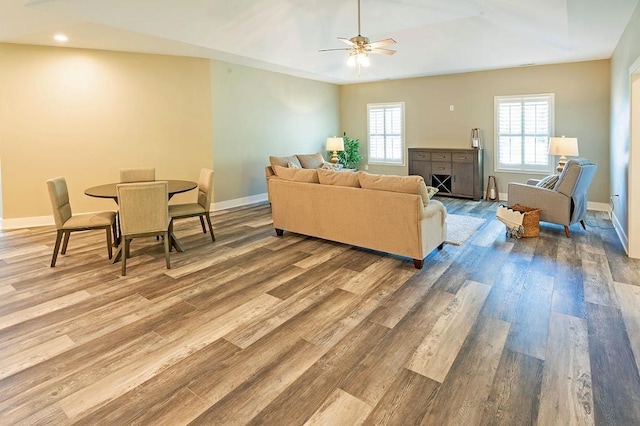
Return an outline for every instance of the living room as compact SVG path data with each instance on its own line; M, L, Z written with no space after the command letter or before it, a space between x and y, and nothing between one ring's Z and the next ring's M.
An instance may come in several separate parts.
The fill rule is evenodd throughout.
M630 72L640 57L640 9L637 5L615 48L608 57L560 63L507 67L378 81L364 81L339 84L207 57L66 47L0 38L0 269L3 316L0 347L7 354L0 379L3 396L0 409L9 423L38 420L42 423L164 421L174 424L197 422L300 424L328 413L345 425L355 412L371 422L413 421L487 423L508 412L515 425L532 412L537 420L600 422L611 408L617 421L638 421L640 346L633 318L640 238L638 178L628 172L640 163L630 122L632 83ZM405 260L296 235L278 241L269 227L264 170L269 156L325 152L326 137L345 133L360 140L364 166L372 173L406 175L409 167L367 164L367 103L403 101L406 107L406 148L431 147L469 148L469 130L481 128L485 176L496 175L501 200L506 201L507 183L542 177L494 170L494 96L555 93L555 133L578 137L581 156L598 163L598 172L589 189L590 223L596 225L567 239L560 228L547 225L541 238L509 241L498 223L491 220L498 203L445 201L451 212L474 211L488 223L469 245L448 247L427 259L421 273ZM80 237L55 269L47 267L55 235L45 181L58 174L67 177L74 213L114 209L113 202L84 196L85 188L118 180L118 168L152 166L161 178L194 180L201 168L213 168L216 244L186 226L176 229L187 248L169 271L157 266L160 252L145 248L131 263L131 279L120 278L94 237ZM436 346L474 355L447 360L437 373L424 373L411 358L417 347L426 348L430 339ZM563 399L548 370L562 375L566 359L581 372L590 361L594 383L572 376L576 399ZM451 320L455 327L447 329L446 314L460 300L473 321ZM509 367L516 365L518 385L509 400ZM470 338L446 338L429 331L432 327ZM585 288L576 294L569 286L578 280ZM191 199L190 194L177 194L175 203ZM576 339L554 331L571 329ZM349 358L351 343L361 358ZM87 327L94 319L101 329ZM615 232L598 228L616 225ZM403 410L393 412L394 400ZM232 285L246 293L232 293Z

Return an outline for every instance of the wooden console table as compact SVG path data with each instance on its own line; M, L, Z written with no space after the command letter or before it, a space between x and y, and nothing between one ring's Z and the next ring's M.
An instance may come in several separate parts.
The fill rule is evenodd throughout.
M479 200L483 198L483 149L456 149L434 148L409 148L409 174L423 176L427 185L438 188L438 195L442 195L466 198L470 198L474 200Z

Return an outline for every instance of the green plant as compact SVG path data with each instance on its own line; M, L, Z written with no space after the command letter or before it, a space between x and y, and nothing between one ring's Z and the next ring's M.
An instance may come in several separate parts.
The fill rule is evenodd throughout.
M357 168L357 164L361 161L363 157L359 153L360 144L358 139L352 139L347 136L345 131L343 135L344 147L344 151L338 152L338 157L340 165L341 164L346 168Z

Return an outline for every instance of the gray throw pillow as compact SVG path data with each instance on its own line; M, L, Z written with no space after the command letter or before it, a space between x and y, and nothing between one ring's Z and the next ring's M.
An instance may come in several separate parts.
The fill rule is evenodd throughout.
M550 175L545 177L539 181L536 185L537 187L541 187L547 189L553 190L555 187L559 179L560 174L553 174L555 175Z

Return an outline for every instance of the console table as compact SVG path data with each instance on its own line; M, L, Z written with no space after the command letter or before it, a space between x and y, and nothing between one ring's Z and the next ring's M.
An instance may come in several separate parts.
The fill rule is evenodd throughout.
M423 176L427 185L435 187L439 190L438 195L452 196L480 200L483 196L483 149L456 149L434 148L409 148L409 174Z

